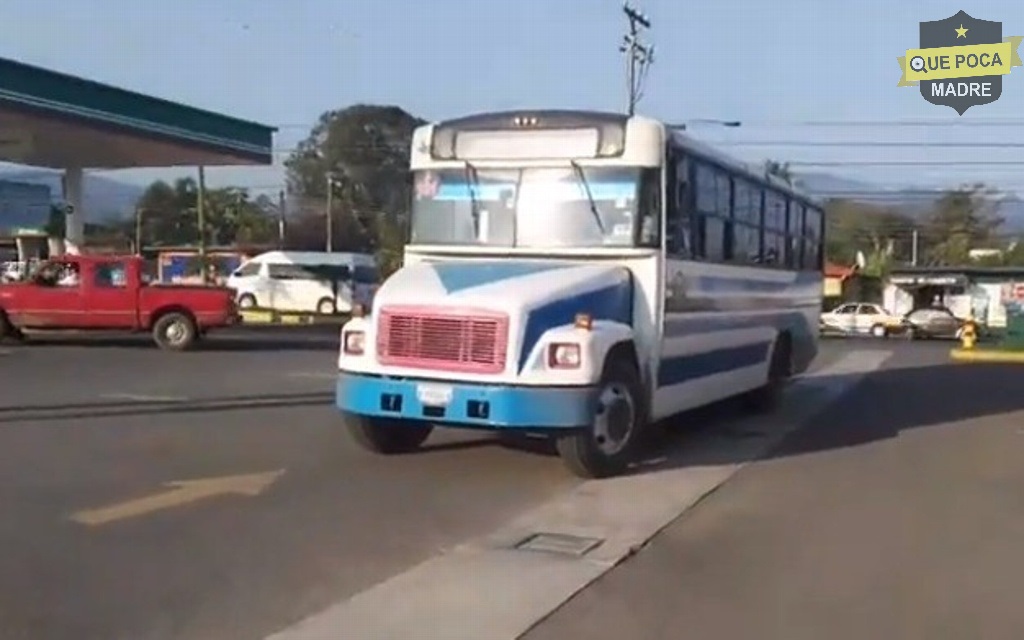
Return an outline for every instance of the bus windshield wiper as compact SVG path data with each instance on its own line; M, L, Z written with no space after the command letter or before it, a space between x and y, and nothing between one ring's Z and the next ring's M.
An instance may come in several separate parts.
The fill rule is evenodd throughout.
M471 203L471 216L473 223L474 235L478 241L479 237L479 226L480 208L476 193L476 187L479 185L478 172L476 167L468 161L463 161L466 180Z
M607 235L603 220L597 206L584 170L577 161L571 159L570 163L580 183L584 188L585 193L587 197L591 213L602 234Z

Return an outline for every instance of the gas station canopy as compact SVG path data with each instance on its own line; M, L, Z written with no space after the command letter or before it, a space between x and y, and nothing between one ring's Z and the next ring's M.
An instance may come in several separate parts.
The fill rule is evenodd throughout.
M241 165L271 164L273 127L206 111L14 61L0 58L0 160L20 164L61 169L72 167L102 169L149 167Z

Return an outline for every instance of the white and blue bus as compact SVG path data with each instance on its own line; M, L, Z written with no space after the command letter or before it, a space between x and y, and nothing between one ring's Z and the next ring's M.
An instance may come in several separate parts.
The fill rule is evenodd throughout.
M722 155L678 130L649 118L577 111L533 111L522 113L487 113L423 126L414 133L411 158L414 187L409 238L402 268L381 285L371 313L359 313L342 328L336 403L357 443L377 453L401 453L421 446L436 425L550 434L568 467L582 477L605 477L625 471L651 422L740 394L759 410L772 407L787 379L806 370L816 355L822 292L823 213L821 207L783 181Z

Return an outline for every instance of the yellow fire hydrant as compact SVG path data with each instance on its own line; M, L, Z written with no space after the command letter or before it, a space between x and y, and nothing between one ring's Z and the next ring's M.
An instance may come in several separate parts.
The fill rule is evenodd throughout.
M972 314L965 321L961 330L961 340L963 349L973 349L977 341L977 324Z

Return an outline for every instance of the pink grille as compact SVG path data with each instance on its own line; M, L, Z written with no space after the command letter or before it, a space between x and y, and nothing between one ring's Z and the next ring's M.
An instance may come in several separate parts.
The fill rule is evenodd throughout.
M501 372L505 369L509 322L507 315L479 309L415 307L387 307L380 310L376 347L378 360L381 364L425 369L486 374Z

